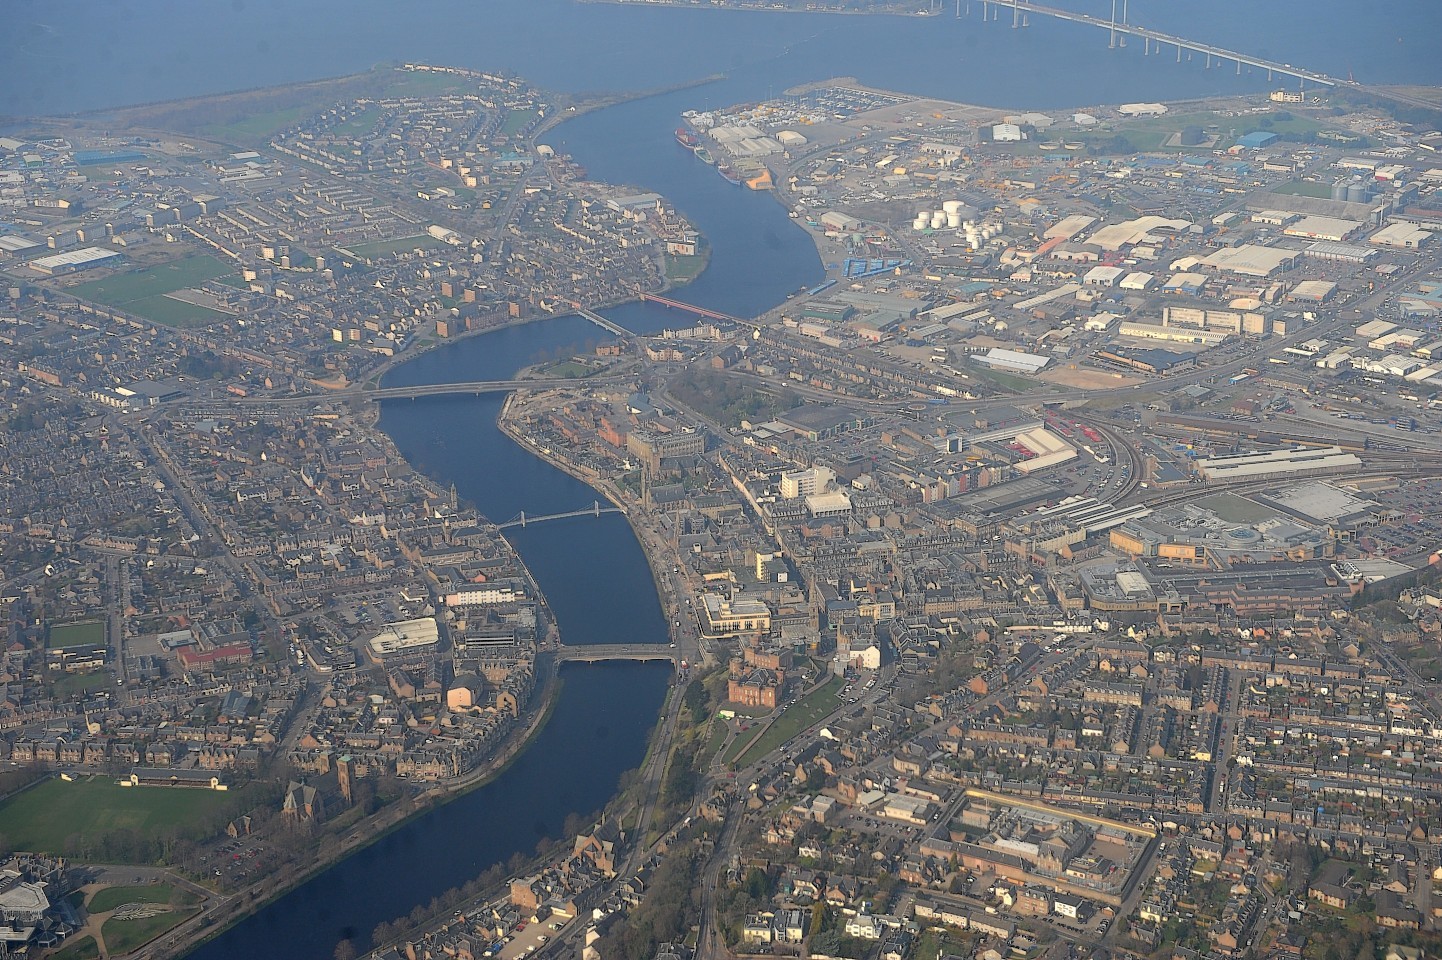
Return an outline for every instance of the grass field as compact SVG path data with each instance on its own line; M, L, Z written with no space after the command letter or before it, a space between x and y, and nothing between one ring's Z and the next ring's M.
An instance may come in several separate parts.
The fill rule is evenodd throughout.
M106 670L96 670L88 673L69 674L59 677L52 682L52 695L60 699L65 699L77 694L93 692L97 690L109 688L112 684L112 675Z
M297 106L253 114L229 123L206 126L200 131L207 136L223 142L248 144L266 141L275 133L293 125L314 112L311 106Z
M0 805L0 822L12 847L18 850L64 854L67 839L73 834L95 836L116 830L129 829L143 831L191 821L218 808L226 802L226 795L207 790L158 787L122 787L105 778L68 782L56 778L14 796Z
M161 883L131 886L117 886L104 888L93 894L87 907L89 913L104 913L130 903L169 903L175 888L170 884Z
M138 301L156 297L201 284L207 280L234 273L234 267L210 255L196 255L153 267L81 284L70 288L69 292L80 298L112 306L123 307Z
M228 315L223 312L162 295L138 300L125 305L128 311L162 325L183 328L201 326Z
M58 951L50 956L50 960L96 960L99 956L99 950L95 938L88 935L67 943Z
M84 645L103 644L106 638L105 624L101 621L84 621L72 623L52 625L47 636L46 647L54 649Z
M727 723L717 718L712 718L706 742L702 752L703 758L709 759L714 757L724 741L728 730Z
M539 371L541 375L554 378L571 379L586 377L593 371L589 368L574 361L563 361Z
M335 126L330 132L336 136L359 139L373 131L380 117L380 112L378 108L371 107L363 110L350 119Z
M385 240L350 246L346 248L358 257L368 258L392 255L399 252L407 252L418 248L424 250L437 249L446 245L441 241L428 235L416 236Z
M988 382L1007 390L1022 393L1035 389L1040 385L1037 381L1018 375L1011 374L988 367L984 364L977 362L968 365L967 369L978 379Z
M197 912L197 907L185 910L175 910L145 918L129 920L110 919L105 922L101 930L108 952L112 955L128 953L181 923Z
M536 118L537 114L534 110L509 110L504 118L500 131L501 135L512 136L518 134L526 125Z
M682 284L688 283L696 279L707 267L709 258L701 255L684 256L667 254L665 258L665 275L667 279L675 283Z
M843 684L841 678L834 677L789 708L766 729L733 763L737 766L743 766L775 749L794 737L800 732L833 712L839 703L839 692Z
M1290 195L1303 196L1324 199L1330 199L1331 193L1331 188L1330 184L1304 182L1305 181L1294 181L1275 188L1272 192L1282 195Z

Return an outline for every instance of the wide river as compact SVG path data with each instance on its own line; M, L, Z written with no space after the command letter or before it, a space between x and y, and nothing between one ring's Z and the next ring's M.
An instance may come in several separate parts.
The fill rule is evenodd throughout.
M1142 54L1138 45L1109 51L1101 31L1035 17L1023 31L980 20L981 0L947 0L945 14L929 18L829 16L575 3L571 0L306 0L109 0L6 0L0 34L0 115L66 113L304 80L362 70L378 62L419 61L512 71L545 88L579 93L654 89L725 72L726 80L589 113L554 129L544 140L576 157L594 177L666 194L706 235L712 246L712 267L680 297L733 315L761 313L823 272L810 240L770 197L731 187L671 141L680 111L761 99L799 83L845 74L879 87L1002 107L1052 109L1268 89L1266 75ZM568 813L596 810L610 798L620 774L638 764L670 677L667 667L634 663L566 667L556 713L531 749L493 783L417 818L194 951L198 958L325 959L345 936L365 945L370 930L556 832ZM1375 9L1349 0L1131 0L1132 22L1365 82L1442 84L1434 38L1442 34L1442 5L1433 0L1397 0ZM449 484L492 519L572 509L591 502L594 492L525 452L493 427L500 396L438 398L387 403L380 423L417 467ZM515 529L514 542L546 594L569 644L665 639L665 625L643 556L625 521L613 515ZM502 378L532 360L606 336L578 318L561 318L466 340L426 355L392 373L391 384ZM659 308L631 304L608 313L637 332L652 332L676 317ZM1107 0L1056 0L1061 5L1105 16Z

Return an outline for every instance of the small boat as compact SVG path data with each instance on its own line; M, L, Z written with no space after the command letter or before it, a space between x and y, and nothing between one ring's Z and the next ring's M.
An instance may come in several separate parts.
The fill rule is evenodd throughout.
M715 165L715 160L712 154L703 146L697 146L694 151L695 156L707 165Z

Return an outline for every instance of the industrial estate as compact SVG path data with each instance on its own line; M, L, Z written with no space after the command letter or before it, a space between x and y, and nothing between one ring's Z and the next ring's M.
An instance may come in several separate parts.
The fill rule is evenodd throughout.
M643 767L606 811L511 864L335 944L335 957L638 960L786 956L829 958L1418 960L1441 949L1442 544L1442 109L1418 121L1414 105L1280 65L1271 94L1014 113L822 78L769 99L677 115L673 149L743 193L768 192L813 244L827 275L759 316L733 316L685 298L712 249L673 197L591 178L552 132L589 108L505 75L414 62L316 86L300 110L284 89L0 129L0 596L6 627L0 686L0 955L176 957L387 830L500 773L547 721L565 661L666 660L674 677ZM383 405L506 391L497 425L527 452L591 486L595 499L559 513L488 517L381 431ZM667 633L612 645L567 644L565 625L514 544L517 527L594 524L623 519L645 552ZM500 379L402 386L381 379L417 355L579 315L591 339ZM666 311L666 329L640 336L605 314L637 300Z

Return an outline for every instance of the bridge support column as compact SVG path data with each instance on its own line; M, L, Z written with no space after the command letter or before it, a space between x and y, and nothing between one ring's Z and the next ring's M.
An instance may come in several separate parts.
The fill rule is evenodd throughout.
M1182 47L1179 42L1177 45L1177 62L1180 63L1182 62Z
M1242 71L1242 63L1239 58L1236 62L1236 67L1237 67L1236 71L1237 75L1241 75Z

